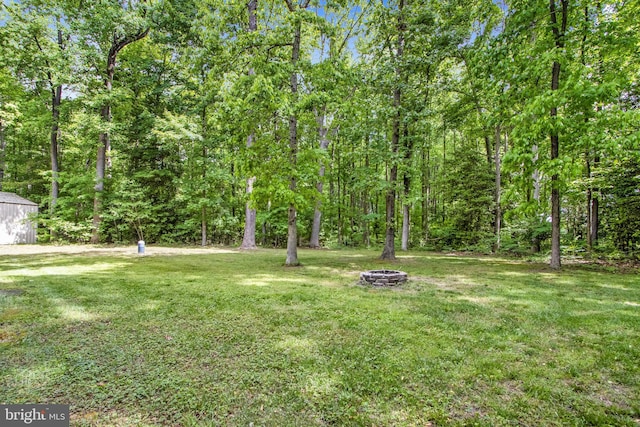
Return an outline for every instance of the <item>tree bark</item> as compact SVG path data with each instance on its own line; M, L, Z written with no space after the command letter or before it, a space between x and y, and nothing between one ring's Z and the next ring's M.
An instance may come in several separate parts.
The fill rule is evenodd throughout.
M52 89L52 121L50 137L50 153L52 177L51 190L51 199L49 207L50 214L53 214L57 203L59 192L59 162L58 158L59 150L58 144L59 134L60 133L59 128L60 108L62 96L62 86L59 85Z
M105 170L110 160L107 159L111 149L109 132L107 131L99 134L99 146L97 150L96 175L96 183L94 187L95 192L91 243L99 243L100 239L100 227L102 220L102 201L104 189ZM106 93L112 92L113 79L115 72L116 61L118 53L126 46L147 36L150 29L146 28L137 33L124 36L120 38L114 33L113 42L107 56L107 65L104 84ZM101 118L106 123L111 123L111 103L108 99L101 111Z
M423 147L422 154L422 198L423 196L422 205L422 228L425 244L429 239L429 215L431 190L430 185L430 146Z
M0 119L0 192L3 188L3 182L5 170L6 147L5 130L5 125Z
M496 126L495 131L495 196L494 200L495 204L495 220L494 225L495 241L493 251L495 253L500 249L501 217L502 213L501 208L501 161L500 150L501 142L500 137L501 135L500 126Z
M541 179L540 172L536 165L539 157L539 149L537 145L534 145L532 149L533 155L534 170L532 174L534 193L533 197L535 201L539 203L540 199L541 185Z
M386 227L385 242L381 258L385 260L395 260L395 209L397 173L398 170L397 161L395 157L398 151L400 132L400 114L398 110L393 122L392 145L392 154L393 152L392 165L389 174L389 188L386 197ZM400 106L400 88L394 89L394 105Z
M408 133L408 129L405 125L404 132L404 137L405 153L404 158L405 166L405 170L403 178L403 187L404 191L402 231L401 242L401 250L406 251L408 250L410 235L410 211L411 205L408 200L410 195L411 177L409 168L412 152L412 144L410 141Z
M447 149L446 138L447 126L446 122L443 122L442 148L442 176L446 176L447 170L447 156L446 158ZM446 219L446 198L444 193L441 189L440 199L442 207L441 218L441 224L444 224ZM436 212L437 215L437 209Z
M395 68L396 80L396 84L393 91L393 105L395 112L393 120L392 130L391 153L392 151L391 166L389 177L389 187L386 197L386 230L384 247L381 255L381 259L386 260L395 260L395 209L396 189L398 166L397 156L400 144L400 132L402 117L401 110L401 96L402 94L400 84L402 80L402 71L400 66L400 62L403 56L405 23L403 18L404 0L400 0L399 5L399 12L397 28L398 34L396 53L395 59L397 63Z
M201 125L203 141L202 146L202 167L201 176L203 187L201 196L203 201L207 199L206 181L207 177L207 169L208 149L205 143L208 129L207 128L207 106L204 105L201 112ZM207 208L206 204L201 207L201 246L204 247L207 245Z
M207 210L205 206L202 206L201 211L201 246L204 247L207 245Z
M297 215L295 203L291 202L288 209L288 226L287 253L285 265L290 266L295 266L300 265L297 254L297 246L298 242L297 233ZM289 159L291 171L289 188L294 195L297 187L296 178L296 170L298 149L297 132L297 116L295 112L292 112L289 118ZM293 70L290 79L290 85L293 101L297 100L298 87L297 72L296 67L299 57L301 38L301 25L299 21L296 25L293 42L291 62L293 66Z
M252 208L250 198L253 191L253 185L256 179L256 176L247 178L246 183L246 190L247 200L245 208L245 223L243 239L240 249L257 249L255 237L256 229L256 220L257 214L256 209ZM249 28L249 32L253 32L257 31L257 19L256 12L258 3L257 0L250 0L248 4ZM252 132L247 138L246 146L248 150L253 146L254 135ZM250 68L248 73L250 76L255 75L254 69Z
M51 192L51 199L49 209L50 213L53 214L57 204L59 193L59 161L58 157L59 151L59 136L60 132L59 127L60 113L60 109L62 98L62 85L54 83L52 74L49 74L49 78L52 97L52 121L50 139L50 153L52 177ZM58 28L57 33L57 43L60 50L65 50L65 45L62 30Z
M541 181L541 177L539 169L537 168L537 164L539 156L539 149L537 145L532 146L534 170L532 174L533 186L533 198L536 204L536 222L538 219L538 211L540 203ZM532 237L531 242L531 253L539 253L541 249L541 243L540 238L536 232ZM530 189L527 193L527 198L529 199Z
M94 203L93 223L91 243L96 244L100 242L100 226L102 219L101 215L102 211L102 200L104 189L104 183L107 160L106 159L110 151L110 139L108 131L99 133L99 145L97 151L96 176ZM112 88L117 52L112 49L109 54L107 64L107 72L105 80L105 89L107 93L111 92ZM109 100L101 111L101 117L104 123L110 123L112 118L111 111L111 104Z
M51 94L51 114L52 120L50 132L50 157L52 177L50 196L49 210L50 214L54 213L58 198L59 192L59 163L58 159L59 149L58 145L59 137L59 127L60 107L62 99L62 86L58 83L54 77L54 73L48 59L45 59L47 77ZM57 43L58 47L61 51L65 49L65 43L59 20L57 20ZM34 35L34 40L41 53L45 56L45 51L39 41L38 37Z
M381 258L385 260L395 260L395 202L396 194L394 186L397 179L397 165L393 165L390 172L389 181L393 187L389 189L386 196L386 227L385 242Z
M321 209L321 200L317 199L315 207L312 225L312 231L309 244L309 247L317 249L320 248L320 233L322 212ZM321 197L323 190L323 185L322 181L318 181L316 185L316 189L318 193L319 197ZM321 164L319 171L319 178L322 179L325 173L325 166Z
M557 172L552 175L551 211L552 221L551 254L550 267L558 270L561 266L560 230L560 178ZM567 22L567 9L568 5L567 0L560 0L562 9L561 23L559 28L557 17L556 0L550 0L550 16L555 45L556 50L560 50L564 48L564 38ZM559 155L559 136L555 126L550 134L551 153L550 157L551 161L558 159ZM554 60L552 68L551 91L557 91L559 87L559 81L561 66L558 60ZM551 121L555 122L558 115L557 107L553 106L550 111Z
M316 189L318 193L318 198L315 205L311 236L309 244L309 247L314 248L320 248L320 243L319 239L320 233L322 212L321 211L321 200L323 189L323 180L326 168L323 162L321 160L318 174L319 178L316 184ZM321 151L326 151L330 143L328 136L329 131L329 127L327 124L327 120L326 108L323 108L322 114L316 114L316 121L318 125L319 144Z
M245 207L245 225L242 244L241 243L240 249L257 249L255 237L257 214L256 209L252 208L249 200L247 200ZM253 185L255 181L256 177L249 177L246 182L246 192L248 198L253 193Z
M370 204L368 192L365 190L361 201L362 207L363 218L362 223L362 244L366 247L370 247L370 239L369 222L367 218L370 213Z
M410 205L406 201L403 205L403 220L402 225L401 248L402 251L407 251L409 246L410 226Z
M589 235L589 248L591 249L598 244L599 234L599 196L598 198L599 189L597 188L590 189L590 195L591 201L589 212L590 218L589 223L590 227L588 231ZM594 158L594 164L596 168L600 160L599 155Z
M494 159L492 160L491 146L490 137L487 135L485 135L484 138L486 155L487 157L488 164L491 165Z
M551 204L552 232L551 235L551 254L550 267L556 269L561 268L560 232L560 196L559 187L560 181L558 172L552 175ZM559 155L559 134L555 131L550 134L551 150L551 161L557 159ZM554 61L552 71L552 90L557 90L558 86L560 70L560 64ZM553 120L557 117L557 107L551 107L551 116Z

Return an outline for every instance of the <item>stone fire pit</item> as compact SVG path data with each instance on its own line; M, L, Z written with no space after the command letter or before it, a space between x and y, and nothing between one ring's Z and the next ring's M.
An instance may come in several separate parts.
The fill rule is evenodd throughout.
M393 270L371 270L360 273L360 283L365 285L380 286L397 286L407 281L408 276L405 272Z

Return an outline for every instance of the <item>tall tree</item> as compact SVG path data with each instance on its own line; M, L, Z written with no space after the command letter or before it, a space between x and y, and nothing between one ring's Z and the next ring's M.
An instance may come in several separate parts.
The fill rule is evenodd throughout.
M53 215L58 198L59 190L59 144L60 122L60 107L62 100L62 83L55 84L53 80L53 74L48 72L48 78L50 83L51 91L52 121L50 139L50 152L52 177L50 210ZM63 35L62 28L58 27L57 32L57 41L58 45L61 50L65 50L65 43ZM60 26L59 19L56 24Z
M150 30L150 20L148 14L149 4L144 0L133 2L121 0L107 3L101 2L79 5L73 17L81 37L89 50L88 59L95 68L103 83L102 104L100 108L100 115L103 125L103 129L99 135L99 143L97 148L93 223L91 242L97 244L100 240L100 228L102 220L102 202L105 185L106 171L110 163L111 147L110 126L112 119L112 92L118 54L127 46L146 37Z
M63 96L63 85L68 84L70 80L71 66L70 56L66 51L70 38L68 27L63 24L65 13L57 2L43 2L27 0L13 5L6 6L11 18L8 30L12 32L17 42L23 47L8 62L13 63L18 74L31 83L35 94L39 96L41 92L47 92L49 99L47 103L50 114L49 153L51 182L50 187L49 210L52 215L58 200L60 183L59 178L60 166L59 161L60 115Z
M551 205L552 229L551 237L552 241L551 257L550 264L551 268L557 269L561 267L560 234L560 180L559 175L556 171L552 176ZM560 10L558 13L558 6L555 0L550 0L549 7L551 26L556 53L554 54L560 56L565 45L565 35L567 27L568 9L568 0L560 0ZM550 158L552 162L559 158L559 132L556 123L554 122L558 115L558 110L556 105L552 105L550 112L552 122L552 129L550 134L551 152ZM560 81L561 62L557 56L553 60L551 79L551 92L558 91Z
M322 155L319 167L316 188L318 194L314 209L309 246L313 248L320 248L320 235L322 220L322 205L324 182L327 164L325 155L331 143L332 138L336 136L338 129L338 118L344 110L357 86L360 82L353 79L352 65L349 61L349 43L360 32L362 20L366 13L366 6L352 17L353 11L351 5L326 5L324 21L319 21L320 33L319 59L317 63L313 65L308 77L311 86L314 117L317 126L318 146Z
M403 72L401 63L404 53L406 25L404 13L405 0L399 0L397 13L395 17L395 25L396 29L395 40L395 48L392 53L394 62L394 72L396 76L396 82L393 86L392 95L392 105L393 109L392 116L391 145L391 157L388 180L389 184L385 200L386 204L386 226L385 241L381 257L382 259L391 260L395 259L395 237L396 191L398 175L398 161L397 156L400 149L401 128L403 119L402 112L402 88L401 84L404 80Z
M250 199L253 192L253 188L256 176L246 178L246 189L247 199L245 209L245 222L243 238L240 249L257 249L255 236L256 232L256 209L251 205L252 201ZM248 18L248 31L254 33L258 31L257 17L258 0L250 0L247 4ZM255 136L252 131L247 137L246 146L248 150L252 148ZM251 66L248 72L249 76L255 75L255 70Z
M291 171L289 188L292 199L289 203L288 212L288 223L287 254L285 264L288 266L295 266L300 264L298 259L297 250L298 239L297 228L297 215L296 204L293 197L296 193L297 185L296 169L298 158L298 120L297 111L299 75L298 63L300 59L300 54L302 31L303 16L300 12L306 10L310 4L310 0L302 0L298 2L291 0L285 0L288 11L292 14L293 36L291 47L291 55L290 62L291 66L290 83L291 103L289 117L289 160Z

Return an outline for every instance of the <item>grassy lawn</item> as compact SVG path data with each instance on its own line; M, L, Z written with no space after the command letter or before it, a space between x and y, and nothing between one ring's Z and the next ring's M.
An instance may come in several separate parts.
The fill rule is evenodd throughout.
M262 250L249 253L220 253L176 256L70 255L0 256L0 403L70 403L73 426L209 425L276 426L369 425L383 426L498 425L546 426L585 425L640 426L640 274L616 272L593 266L571 266L555 273L542 264L483 257L460 257L411 251L392 264L377 260L378 251L300 251L303 268L284 268L284 251ZM394 268L409 272L411 281L397 289L371 289L356 285L360 270Z

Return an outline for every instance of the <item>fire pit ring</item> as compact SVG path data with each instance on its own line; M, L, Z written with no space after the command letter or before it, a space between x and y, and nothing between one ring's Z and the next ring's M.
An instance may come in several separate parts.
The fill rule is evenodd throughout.
M408 277L407 273L395 270L372 270L360 273L360 283L364 285L378 286L383 287L399 285L407 281Z

